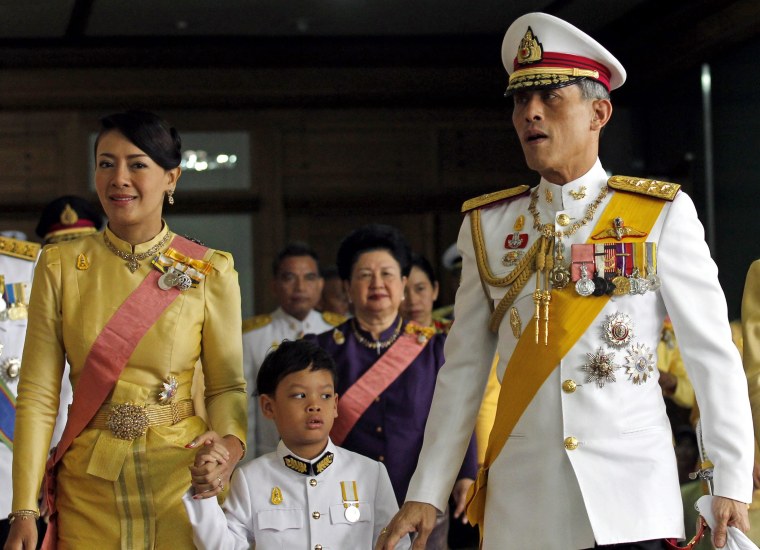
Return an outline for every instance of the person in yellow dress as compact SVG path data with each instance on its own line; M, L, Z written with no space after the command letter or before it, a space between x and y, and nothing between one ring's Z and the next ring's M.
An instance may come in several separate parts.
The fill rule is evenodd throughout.
M242 366L240 290L231 255L207 248L172 233L161 217L165 198L171 204L180 173L181 141L177 131L153 113L133 111L105 116L95 147L95 187L109 221L105 230L78 240L45 246L36 268L18 397L13 468L13 509L7 550L36 548L37 539L32 518L38 514L37 501L56 414L64 362L69 360L74 397L67 427L58 446L55 483L48 486L55 499L48 548L192 548L192 531L180 499L191 483L187 469L195 462L195 439L210 428L223 435L221 460L193 473L192 480L207 498L218 495L228 483L233 467L243 454L246 429L246 394ZM195 414L189 394L196 360L202 361L205 380L205 400L210 426Z

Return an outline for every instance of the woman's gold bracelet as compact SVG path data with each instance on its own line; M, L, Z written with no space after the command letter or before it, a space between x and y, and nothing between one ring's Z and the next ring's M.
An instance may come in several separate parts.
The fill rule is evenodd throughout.
M17 519L25 520L29 518L34 518L36 521L40 515L36 510L18 510L8 514L9 524L11 524Z

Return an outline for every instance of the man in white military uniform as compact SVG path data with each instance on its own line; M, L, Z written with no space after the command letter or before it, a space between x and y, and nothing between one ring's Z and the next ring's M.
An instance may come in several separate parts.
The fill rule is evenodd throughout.
M344 321L343 317L329 312L319 313L314 309L320 299L324 282L319 269L318 256L312 248L303 243L291 243L279 252L273 264L273 277L272 290L280 306L270 314L258 315L243 322L243 334L244 370L250 394L254 388L258 371L268 352L284 340L296 340L307 334L318 334L331 329ZM246 461L276 450L280 438L272 421L263 417L255 400L251 400L249 407Z
M7 517L11 510L12 491L11 486L11 477L13 426L15 418L15 399L21 366L21 357L24 343L27 321L26 314L33 275L34 262L40 249L38 244L12 238L0 236L0 290L2 294L0 301L0 488L0 531L0 545L5 543L9 528Z
M701 410L705 447L714 465L715 516L722 518L712 537L718 548L725 543L726 524L748 530L747 505L752 495L753 440L747 389L738 352L732 343L725 302L693 203L676 185L637 178L608 177L598 158L599 135L613 112L608 93L625 82L625 70L599 43L566 22L545 14L533 13L518 18L506 33L501 56L510 75L508 93L514 98L513 121L529 167L542 175L539 185L532 190L524 186L468 200L458 243L463 259L462 281L456 297L455 322L445 347L446 363L440 371L418 466L403 506L377 548L390 549L399 536L412 531L421 533L413 548L422 550L437 510L443 510L472 430L495 349L503 359L498 372L502 387L496 420L467 515L480 526L485 550L537 548L568 550L615 545L615 549L663 549L663 539L682 538L684 530L677 471L669 424L657 378L655 353L665 313L670 315Z

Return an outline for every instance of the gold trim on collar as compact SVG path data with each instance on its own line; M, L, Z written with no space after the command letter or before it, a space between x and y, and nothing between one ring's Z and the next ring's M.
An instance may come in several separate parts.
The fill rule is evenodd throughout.
M325 471L334 461L334 454L330 452L326 452L322 457L313 463L307 462L291 455L283 456L283 460L286 467L302 475L318 475Z
M655 180L618 175L615 175L608 179L608 186L613 189L620 191L636 193L669 201L673 200L679 191L681 186L678 184Z

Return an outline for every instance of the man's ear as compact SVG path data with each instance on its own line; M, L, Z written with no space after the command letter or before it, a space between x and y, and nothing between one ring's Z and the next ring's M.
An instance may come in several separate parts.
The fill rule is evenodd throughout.
M612 112L612 105L610 99L598 99L593 101L592 110L593 108L593 117L591 123L591 130L601 130L610 120Z
M336 392L334 396L335 401L334 414L334 418L337 418L338 416L338 402L339 400L338 395Z
M275 417L273 398L268 395L264 394L259 396L259 405L263 415L267 418L272 419Z

